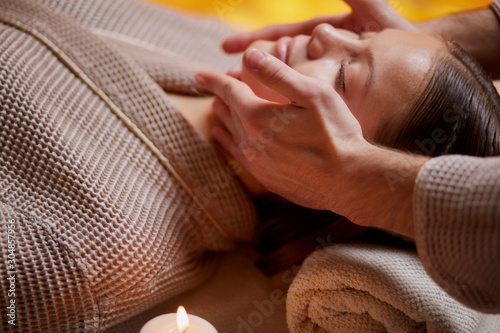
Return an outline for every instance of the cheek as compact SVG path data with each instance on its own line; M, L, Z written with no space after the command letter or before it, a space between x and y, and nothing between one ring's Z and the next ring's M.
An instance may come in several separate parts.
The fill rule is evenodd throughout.
M241 78L243 82L245 82L253 91L258 97L274 102L282 104L286 104L290 103L290 100L281 94L269 88L258 81L252 76L244 66L242 66Z
M346 101L346 105L348 106L352 113L359 123L362 129L363 136L367 139L374 139L377 132L377 129L381 119L380 114L382 113L374 107L370 107L370 103L357 103L360 101L354 101L351 99Z

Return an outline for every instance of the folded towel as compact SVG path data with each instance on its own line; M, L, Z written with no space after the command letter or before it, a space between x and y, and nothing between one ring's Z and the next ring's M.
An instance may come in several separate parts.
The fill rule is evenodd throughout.
M426 273L415 251L411 249L401 249L381 245L356 243L334 245L313 253L307 258L289 290L287 297L287 321L291 332L350 332L437 332L500 332L500 315L486 315L470 309L457 302L442 290Z

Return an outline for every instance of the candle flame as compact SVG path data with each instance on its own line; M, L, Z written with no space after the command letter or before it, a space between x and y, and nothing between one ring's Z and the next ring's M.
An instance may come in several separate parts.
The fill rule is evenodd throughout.
M177 326L179 331L181 332L185 332L187 329L189 325L189 322L186 310L185 309L183 306L179 306L177 312Z

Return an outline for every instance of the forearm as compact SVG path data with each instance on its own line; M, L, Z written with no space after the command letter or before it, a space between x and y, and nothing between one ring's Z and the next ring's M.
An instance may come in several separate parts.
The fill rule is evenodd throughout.
M412 238L414 234L413 219L413 196L415 181L422 166L427 162L429 158L395 151L370 145L364 151L351 159L352 164L350 175L351 190L347 192L342 201L346 208L345 214L353 223L374 227Z
M416 24L420 30L429 33L438 33L447 39L456 41L461 45L478 60L489 73L496 79L500 78L500 22L491 8L482 9L460 13L437 19L421 22Z

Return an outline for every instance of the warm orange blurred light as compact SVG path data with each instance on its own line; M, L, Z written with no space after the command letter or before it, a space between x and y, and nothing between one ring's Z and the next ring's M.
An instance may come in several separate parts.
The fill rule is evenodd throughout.
M303 20L316 16L333 14L347 11L348 7L340 0L145 0L147 1L159 3L197 14L210 15L232 24L238 24L250 27L259 27L275 23L292 22ZM407 18L414 20L421 20L444 15L449 13L487 6L491 0L388 0L394 7Z

